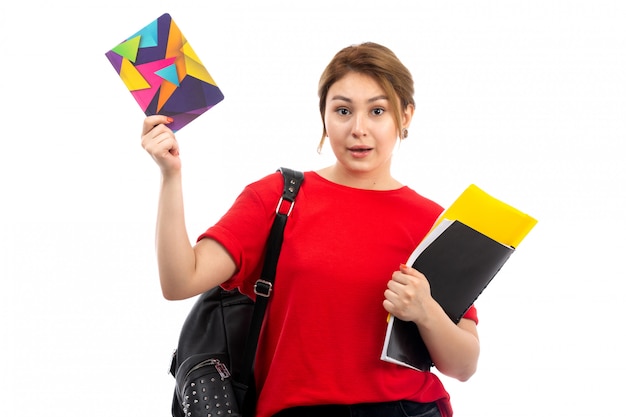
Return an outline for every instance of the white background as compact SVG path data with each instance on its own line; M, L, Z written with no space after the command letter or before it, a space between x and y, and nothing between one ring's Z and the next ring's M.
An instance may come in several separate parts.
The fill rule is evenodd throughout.
M321 132L316 93L318 77L335 52L347 45L371 40L390 46L411 70L415 78L417 110L409 137L396 152L394 174L412 188L446 206L471 182L540 220L478 302L482 351L477 374L465 384L445 378L457 416L573 416L622 415L624 361L623 317L625 171L622 144L626 130L626 3L618 1L342 1L121 1L5 1L0 8L0 135L2 154L0 161L0 354L2 415L51 416L168 416L174 380L166 373L180 326L193 300L169 303L160 296L153 245L159 171L139 143L143 114L103 54L164 12L170 12L227 97L223 102L180 131L188 228L192 239L217 220L244 185L282 166L304 170L322 167L333 161L329 147L320 156L315 151Z

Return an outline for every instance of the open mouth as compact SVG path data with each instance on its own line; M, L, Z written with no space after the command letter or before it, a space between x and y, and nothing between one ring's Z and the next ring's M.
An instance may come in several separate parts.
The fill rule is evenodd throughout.
M372 150L374 148L362 147L354 147L347 149L351 152L356 153L366 153Z

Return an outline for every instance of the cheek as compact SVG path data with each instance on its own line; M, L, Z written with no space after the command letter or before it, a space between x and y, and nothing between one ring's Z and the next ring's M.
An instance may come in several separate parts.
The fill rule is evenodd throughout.
M325 117L323 119L324 126L326 130L327 136L330 136L330 132L333 130L333 126L332 122L326 114Z
M332 118L327 118L325 121L326 130L329 137L331 138L334 136L340 136L345 135L346 128L347 124L342 124L332 120Z
M379 140L394 142L394 144L396 140L398 135L397 129L394 122L390 121L383 124L378 125L378 129L376 129L376 133Z

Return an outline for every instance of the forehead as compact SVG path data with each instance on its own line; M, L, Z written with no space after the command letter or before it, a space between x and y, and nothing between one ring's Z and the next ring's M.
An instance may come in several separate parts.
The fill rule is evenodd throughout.
M387 98L384 90L380 84L371 76L366 74L354 72L350 72L331 85L328 92L327 100L337 99L337 97L341 97L356 101L360 99L369 100L374 97Z

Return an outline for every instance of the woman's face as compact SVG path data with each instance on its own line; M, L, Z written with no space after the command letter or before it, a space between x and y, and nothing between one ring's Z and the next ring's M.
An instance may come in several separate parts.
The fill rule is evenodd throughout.
M371 178L387 179L391 176L390 171L391 158L398 136L398 130L390 107L392 97L388 97L377 81L368 75L352 72L332 84L328 92L324 119L329 141L339 167L353 176L367 176ZM408 126L412 113L412 107L403 112L403 127Z

